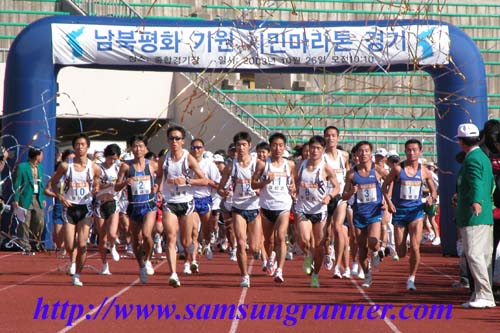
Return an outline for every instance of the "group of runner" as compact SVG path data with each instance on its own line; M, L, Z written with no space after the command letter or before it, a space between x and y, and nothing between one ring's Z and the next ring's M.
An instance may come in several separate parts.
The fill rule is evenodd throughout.
M203 139L195 139L190 142L190 150L184 149L186 132L182 127L174 126L167 129L168 151L158 159L148 159L147 137L140 135L132 136L127 142L134 158L120 162L120 149L115 145L106 146L103 163L98 164L88 158L89 138L82 134L73 139L74 157L59 164L46 190L46 194L60 200L63 206L65 248L71 259L70 272L74 286L83 286L80 275L85 263L88 239L94 212L97 217L104 274L110 274L106 259L106 240L114 261L121 259L115 245L118 238L118 217L121 212L129 217L133 252L138 262L140 282L146 283L148 276L155 273L151 263L155 239L164 238L170 273L169 285L180 288L181 284L176 268L178 252L182 252L185 258L183 274L199 272L198 251L211 260L213 253L213 235L221 214L231 260L237 261L241 275L240 287L250 287L247 250L262 261L263 270L277 283L284 283L284 267L288 241L294 241L304 256L303 269L305 274L311 275L311 287L320 287L319 276L322 265L338 278L356 275L363 280L362 286L368 288L372 283L372 267L376 267L385 254L387 224L391 218L394 226L395 250L392 256L396 259L406 257L409 239L410 265L406 288L415 291L415 278L420 260L419 250L422 232L425 205L434 205L437 195L431 172L420 163L422 145L418 140L410 139L405 144L405 160L388 167L373 160L373 145L367 141L358 142L350 153L338 149L339 131L335 126L326 127L322 136L314 135L303 145L301 157L296 161L287 158L287 137L280 133L271 134L268 143L258 144L256 153L252 153L252 141L249 132L239 132L234 136L226 158L218 154L206 159ZM424 185L429 194L425 200L422 196ZM158 224L159 209L162 213Z

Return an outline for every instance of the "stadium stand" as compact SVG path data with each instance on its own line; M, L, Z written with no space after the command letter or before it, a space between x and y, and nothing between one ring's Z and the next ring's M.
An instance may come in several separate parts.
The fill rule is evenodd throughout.
M342 145L350 146L361 138L369 138L377 144L401 151L403 142L410 137L420 137L424 142L427 156L434 155L434 99L432 78L424 72L392 73L347 73L336 75L324 73L319 69L317 74L271 74L259 73L249 74L229 73L221 80L219 74L203 73L208 79L218 83L220 103L237 103L272 131L279 130L288 134L292 142L301 142L312 134L318 134L324 126L334 123L343 130ZM258 19L262 20L317 21L331 20L335 21L403 19L440 20L454 24L468 33L478 46L483 56L486 67L490 118L500 118L500 2L480 0L472 3L463 0L431 3L427 1L379 2L368 0L229 0L225 1L215 0L158 0L151 7L151 1L141 0L114 1L76 0L76 4L90 15L123 17L138 16L147 19L174 19L197 20L201 19L238 20ZM0 62L4 62L8 48L17 34L28 24L44 16L70 14L61 10L61 0L2 0L0 7ZM246 113L241 113L237 115L243 121L247 118Z

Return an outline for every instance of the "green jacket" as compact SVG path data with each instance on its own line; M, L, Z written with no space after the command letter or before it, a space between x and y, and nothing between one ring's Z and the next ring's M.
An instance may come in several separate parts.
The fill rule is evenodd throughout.
M492 211L493 207L492 200L492 193L494 185L494 180L491 163L485 153L479 147L469 152L466 156L461 166L457 179L457 205L456 216L457 226L460 227L493 224L493 216ZM471 205L478 202L482 208L481 214L478 216L473 215Z
M27 208L31 205L34 192L34 188L35 180L33 179L33 175L30 163L28 162L23 162L17 165L15 174L14 183L14 188L15 194L14 198L17 203L23 208ZM45 202L44 187L45 187L43 183L42 178L44 174L43 167L40 163L37 167L39 180L38 183L38 200L42 209L44 200Z

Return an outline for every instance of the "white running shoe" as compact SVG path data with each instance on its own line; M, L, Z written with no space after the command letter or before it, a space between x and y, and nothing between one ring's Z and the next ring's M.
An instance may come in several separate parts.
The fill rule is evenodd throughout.
M68 275L73 276L76 274L76 263L74 262L72 262L68 268Z
M346 268L343 274L342 275L343 278L347 278L347 279L351 278L351 273L349 268Z
M155 272L151 262L148 260L145 261L145 266L147 274L150 275L154 275Z
M177 274L176 273L172 273L169 279L169 285L175 288L177 288L181 286L181 284Z
M156 233L154 237L154 249L156 254L160 254L163 252L162 245L162 238L160 234Z
M351 269L351 274L352 276L356 276L358 275L359 265L358 263L354 261L352 264Z
M282 270L278 268L277 270L276 268L276 273L274 278L274 282L278 283L282 283L284 282L283 273L282 275Z
M360 280L364 280L365 278L364 270L360 267L359 266L359 271L357 275L357 276Z
M190 269L192 273L199 273L199 266L196 260L194 260L191 262Z
M407 280L406 287L407 290L410 291L415 291L417 290L415 286L414 281L410 280Z
M73 274L72 279L72 284L75 286L79 286L79 287L83 286L83 283L80 279L80 274L75 274L77 273Z
M185 262L184 265L183 273L186 274L190 275L191 273L192 275L191 267L190 269L190 264L189 262Z
M236 262L237 260L236 249L231 249L229 255L230 253L230 259L228 260Z
M367 273L365 276L364 282L360 285L362 286L360 287L367 288L371 287L372 281L371 273Z
M120 260L120 256L118 252L117 253L116 245L113 245L111 248L111 254L114 261L117 262Z
M267 275L272 277L275 273L275 264L276 252L274 251L272 251L271 255L267 261L266 270Z
M142 284L146 284L148 279L147 269L144 265L144 267L141 267L139 271L139 275L140 281Z
M324 265L325 269L329 271L332 270L333 266L333 260L330 254L326 254L324 258Z
M342 279L342 275L338 266L337 264L334 269L333 278Z
M212 260L213 258L213 252L210 244L208 245L204 248L204 254L207 259L208 260Z
M433 247L434 246L438 246L441 245L441 240L439 236L438 236L434 238L432 242Z
M249 275L246 275L242 277L242 280L240 284L240 287L244 287L249 288L250 286L250 279Z
M107 262L103 264L101 273L99 274L104 275L111 275L111 272L110 272L108 263Z

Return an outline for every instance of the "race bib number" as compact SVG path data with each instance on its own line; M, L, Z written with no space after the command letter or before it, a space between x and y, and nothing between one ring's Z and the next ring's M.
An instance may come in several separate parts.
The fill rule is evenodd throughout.
M152 192L151 187L151 180L149 175L147 176L138 176L134 177L135 181L133 183L131 187L132 191L132 195L148 195Z
M360 203L370 203L377 202L377 193L376 184L361 184L363 185L359 185L359 188L357 194L357 202Z
M400 195L400 199L405 200L415 200L419 198L421 186L421 182L419 181L401 181Z
M88 182L72 182L71 185L72 192L71 193L71 200L78 202L82 201L87 198L90 194L90 186Z

